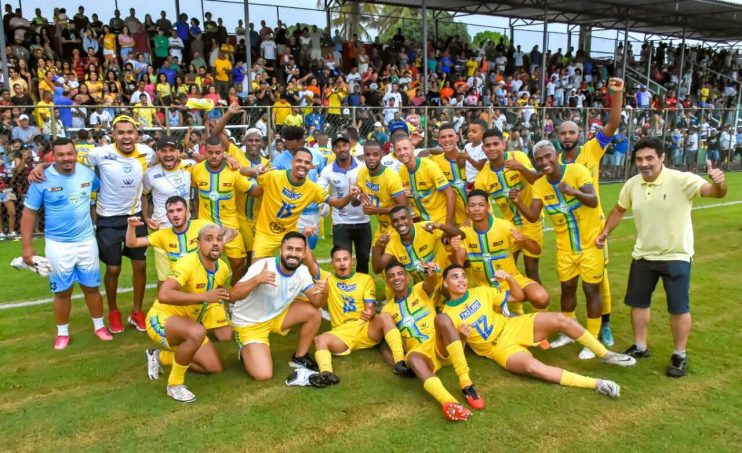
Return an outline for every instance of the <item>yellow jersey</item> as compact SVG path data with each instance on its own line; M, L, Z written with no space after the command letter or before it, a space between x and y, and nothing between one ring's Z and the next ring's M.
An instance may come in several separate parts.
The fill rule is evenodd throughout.
M160 229L149 235L148 239L151 246L164 250L170 260L171 270L179 259L198 250L198 235L201 228L211 223L202 219L189 219L186 230L181 233L175 232L172 227Z
M490 216L487 231L479 232L472 226L460 227L465 234L465 238L462 243L466 250L471 272L470 276L474 279L471 286L498 286L494 274L500 268L511 275L515 275L519 273L511 253L511 249L514 241L510 230L516 227L509 221Z
M317 149L323 157L325 159L324 166L327 166L331 164L336 160L336 156L335 155L332 151L330 147L324 146L319 146L318 144Z
M310 203L326 203L329 199L328 193L320 186L307 178L300 185L295 185L290 179L289 174L290 170L281 171L273 170L257 176L257 181L264 191L256 226L256 230L269 235L283 235L285 232L295 230L300 215Z
M188 254L175 263L167 279L175 279L180 286L181 291L193 294L202 294L223 286L230 276L229 268L221 259L217 260L215 269L212 273L204 267L201 261L200 254L198 252ZM172 315L186 317L199 322L209 304L205 302L185 306L164 304L155 299L151 309Z
M553 224L557 239L557 250L563 252L570 252L574 253L595 247L595 240L602 228L601 214L600 207L591 208L582 204L577 198L563 194L557 187L560 182L564 182L577 189L587 185L593 185L591 174L585 166L578 164L562 164L563 176L557 183L552 183L544 176L537 180L533 186L534 197L542 201L545 211L549 216Z
M447 300L443 306L442 313L448 315L457 331L462 324L468 324L471 328L471 332L467 340L467 344L477 355L487 355L504 329L507 318L503 315L495 311L495 307L504 307L509 298L509 292L500 289L483 286L468 289L462 297L454 300Z
M381 171L377 176L372 176L367 167L363 166L358 172L357 177L357 184L364 193L368 195L372 205L381 208L390 208L396 205L395 197L405 194L399 175L386 167L381 166ZM391 220L389 215L383 214L379 214L377 218L379 230L383 232L387 232L391 226Z
M602 215L602 207L600 207L599 179L600 177L600 163L604 155L611 140L611 137L607 137L602 131L598 131L595 137L589 140L579 149L575 159L571 160L564 159L564 153L559 153L559 163L567 163L565 164L575 163L584 165L590 172L594 188L599 201L599 208Z
M95 148L95 145L91 143L76 143L75 146L77 153L77 161L90 168L92 168L89 158L89 154L92 149Z
M375 284L372 278L367 274L355 272L346 277L341 277L334 274L329 277L327 281L328 295L327 304L333 329L348 321L359 320L366 304L376 303Z
M400 168L400 176L404 190L410 190L417 213L424 221L434 221L440 223L446 223L447 205L447 198L440 192L450 186L448 181L438 166L433 161L426 159L416 158L416 164L415 169L412 173L403 164Z
M246 218L249 222L254 222L259 211L262 199L262 196L256 197L243 192L237 192L236 197L236 207L238 218ZM264 157L260 156L260 164L255 164L248 159L243 151L233 144L230 144L227 154L235 159L241 167L252 168L262 165L265 169L270 167L270 160ZM255 179L250 178L252 182Z
M486 191L489 196L489 200L494 214L496 206L501 213L503 218L520 227L530 222L519 212L508 196L510 189L516 189L520 191L519 199L527 206L531 204L533 196L532 186L519 171L507 169L503 167L495 169L489 161L475 178L474 188ZM535 171L527 155L520 151L511 151L504 154L504 160L515 159L531 171ZM540 213L540 219L535 223L541 223L544 215Z
M203 161L193 167L191 185L197 189L199 202L198 211L198 218L210 221L220 226L225 226L237 230L239 226L236 207L236 192L249 193L256 184L235 170L228 169L225 161L217 172L213 170Z
M431 234L422 227L429 222L420 222L413 224L411 244L404 244L399 234L395 231L392 232L387 246L385 252L393 256L413 277L416 282L423 281L425 276L422 270L422 262L433 262L439 267L438 272L442 272L445 268L451 264L449 256L441 240L443 235L443 231L435 229Z
M382 310L391 316L402 336L404 350L409 352L429 340L435 340L435 328L434 321L436 314L434 300L424 291L422 283L418 283L413 288L408 290L408 295L400 300L392 299L388 300Z
M438 154L430 157L438 166L449 183L456 195L455 218L456 225L459 225L465 222L467 218L465 208L467 197L467 189L466 168L459 166L457 161L452 161L447 158L445 154Z

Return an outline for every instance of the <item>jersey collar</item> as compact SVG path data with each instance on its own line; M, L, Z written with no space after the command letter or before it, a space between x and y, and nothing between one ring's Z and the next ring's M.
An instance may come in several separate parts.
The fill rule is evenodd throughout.
M645 181L642 176L642 183L643 185L652 186L658 186L662 184L664 180L665 174L667 173L666 169L664 165L662 165L661 169L654 181Z
M276 270L281 276L286 277L291 277L294 273L295 272L285 273L281 270L280 264L280 258L276 256L275 261Z
M352 156L350 156L351 160L351 164L347 170L339 167L337 164L337 160L334 161L332 165L332 171L336 173L340 173L345 174L350 171L354 169L358 166L356 159Z
M334 275L337 279L342 280L348 280L354 277L356 273L355 271L345 277L339 276L336 272Z
M453 307L459 305L469 298L469 291L467 290L464 295L458 298L453 300L449 300L445 302L445 305Z

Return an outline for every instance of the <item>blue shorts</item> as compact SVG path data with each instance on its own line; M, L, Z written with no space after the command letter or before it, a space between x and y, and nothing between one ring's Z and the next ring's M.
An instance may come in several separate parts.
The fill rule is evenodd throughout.
M635 308L650 308L652 295L660 278L662 279L666 295L669 313L675 315L689 313L689 288L691 269L691 262L677 260L669 261L651 261L643 259L635 260L631 264L625 299L625 304Z
M100 287L100 268L96 238L92 237L87 240L69 243L62 242L46 239L45 244L45 256L50 261L51 271L49 277L51 291L56 293L63 292L71 288L76 282L83 286L94 288Z

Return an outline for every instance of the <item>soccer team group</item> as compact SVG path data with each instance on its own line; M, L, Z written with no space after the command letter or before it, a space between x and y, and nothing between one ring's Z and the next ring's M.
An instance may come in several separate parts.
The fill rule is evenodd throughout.
M560 125L561 154L546 140L533 148L537 171L523 152L506 152L502 133L477 120L469 124L469 145L460 151L455 130L446 124L440 127L439 148L418 150L404 127L392 131L393 153L384 157L380 144L369 140L355 156L345 135L333 137L331 149L305 149L303 131L282 131L288 154L269 161L260 155L262 138L257 128L246 131L243 150L230 142L223 128L239 107L231 106L205 143L204 161L185 160L172 137L161 137L154 150L138 143L138 123L125 115L113 121L114 144L80 151L70 139L57 139L53 145L54 162L34 169L22 219L23 259L30 265L37 263L31 241L37 212L44 207L46 255L58 329L55 348L64 349L69 343L70 296L77 281L92 315L95 334L103 341L124 330L116 297L123 256L132 260L134 303L128 322L148 335L158 348L145 351L149 378L158 379L163 366L170 367L166 394L181 402L197 399L184 384L187 369L200 373L219 373L225 366L212 342L235 339L246 374L259 381L273 378L270 338L298 327L298 343L289 364L295 369L286 384L323 387L339 383L331 358L378 345L394 374L419 378L450 420L465 420L472 414L444 386L435 373L443 366L452 365L468 406L481 411L485 404L470 378L464 347L512 372L563 385L586 388L616 399L621 389L614 381L590 378L542 363L529 352L529 347L555 348L575 341L584 346L578 357L620 366L634 366L636 358L607 350L613 342L610 324L611 301L606 272L607 254L598 186L600 160L620 121L623 80L611 79L612 106L606 127L580 147L578 125L570 122ZM561 283L560 313L548 311L549 295L540 282L538 270L543 241L544 211L555 226L558 276ZM321 269L313 253L323 204L332 207L334 246L331 252L332 273ZM147 315L142 312L147 247L153 247L159 292ZM587 301L587 329L574 320L579 279ZM385 301L380 312L368 264L386 280ZM104 325L99 260L105 264L104 282L109 309L109 328ZM328 308L332 329L321 334L321 307ZM190 203L197 203L197 218L190 218ZM522 255L525 274L515 267Z

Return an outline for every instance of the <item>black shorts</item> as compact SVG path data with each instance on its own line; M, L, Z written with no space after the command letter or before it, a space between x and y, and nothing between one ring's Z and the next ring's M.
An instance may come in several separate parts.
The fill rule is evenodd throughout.
M648 308L651 303L652 295L660 278L662 279L666 295L669 313L676 315L689 313L689 288L691 269L691 262L677 260L671 261L652 261L641 259L634 259L631 264L625 299L625 305L637 308Z
M122 256L125 256L132 260L139 261L143 261L146 259L147 247L137 248L130 248L125 245L125 236L128 224L128 215L106 217L98 216L96 222L96 238L99 250L99 258L104 264L112 266L120 266L122 262ZM136 226L136 237L146 237L148 233L146 225ZM133 214L142 218L142 213Z

